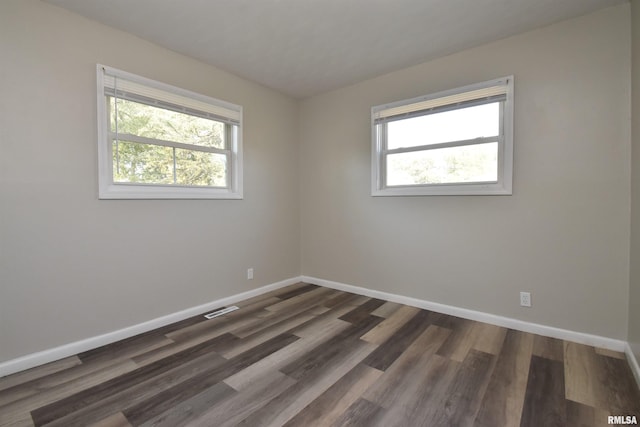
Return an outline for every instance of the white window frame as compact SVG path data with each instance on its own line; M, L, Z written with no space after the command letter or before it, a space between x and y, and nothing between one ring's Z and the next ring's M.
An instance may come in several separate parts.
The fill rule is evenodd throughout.
M512 195L513 152L513 76L505 77L414 98L372 107L371 112L372 146L372 168L371 175L372 187L371 196L419 196L442 195ZM386 138L386 123L379 118L400 111L416 112L433 110L437 112L437 108L429 107L434 105L451 109L464 108L464 102L483 99L484 94L475 98L473 92L481 94L489 88L504 87L505 100L501 102L501 131L498 140L498 180L494 182L453 183L394 186L386 186L386 155L412 151L423 151L434 149L492 142L482 138L469 141L454 141L446 143L388 150ZM462 103L455 99L463 99Z
M99 199L243 199L242 126L242 107L234 104L196 93L103 65L97 63L97 106ZM113 157L110 127L108 115L107 99L109 95L104 92L110 88L114 77L148 88L152 98L156 93L167 99L177 100L171 105L183 108L186 113L197 110L199 105L206 111L218 111L221 117L227 117L233 120L233 134L228 139L228 145L225 149L207 148L199 151L209 151L227 155L227 182L225 187L186 186L158 184L118 183L113 180ZM149 143L180 148L190 148L190 145L127 135L128 139L143 143Z

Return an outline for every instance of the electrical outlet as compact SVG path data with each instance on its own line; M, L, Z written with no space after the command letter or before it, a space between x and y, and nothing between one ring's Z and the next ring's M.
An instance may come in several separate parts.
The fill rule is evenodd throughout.
M524 307L531 307L531 294L528 292L520 292L520 305Z
M248 268L247 271L247 278L248 280L252 280L254 277L254 269L252 268Z

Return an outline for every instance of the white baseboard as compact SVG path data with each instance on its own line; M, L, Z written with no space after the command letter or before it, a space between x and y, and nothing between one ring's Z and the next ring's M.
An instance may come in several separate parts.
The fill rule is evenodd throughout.
M629 343L627 343L625 351L626 357L638 385L640 388L640 365Z
M627 345L625 341L594 335L562 329L491 314L428 301L410 297L374 290L308 276L302 276L302 281L304 282L371 297L399 303L424 309L472 320L545 336L608 349L621 352L625 351Z
M128 327L104 334L24 356L0 363L0 377L35 367L83 352L124 339L183 320L215 308L231 304L302 281L302 277L295 277L210 302Z

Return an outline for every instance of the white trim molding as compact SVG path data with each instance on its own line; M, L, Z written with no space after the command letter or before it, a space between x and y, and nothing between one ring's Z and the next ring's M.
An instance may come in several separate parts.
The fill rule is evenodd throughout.
M302 276L302 281L330 288L398 303L472 320L545 336L621 352L624 352L628 345L625 341L548 326L463 308L448 305L390 293L360 287L314 277Z
M154 319L101 335L88 338L50 349L27 355L0 363L0 377L5 376L38 366L93 349L174 323L219 307L231 304L269 292L302 281L302 277L295 277L213 301Z
M635 356L634 352L630 344L627 343L625 350L626 357L638 385L640 388L640 365L638 361Z

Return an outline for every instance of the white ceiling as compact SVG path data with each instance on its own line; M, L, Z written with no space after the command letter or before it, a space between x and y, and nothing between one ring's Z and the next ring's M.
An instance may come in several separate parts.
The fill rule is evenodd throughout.
M260 83L297 98L303 98L485 43L627 1L623 0L179 0L43 0L203 61L240 76Z

